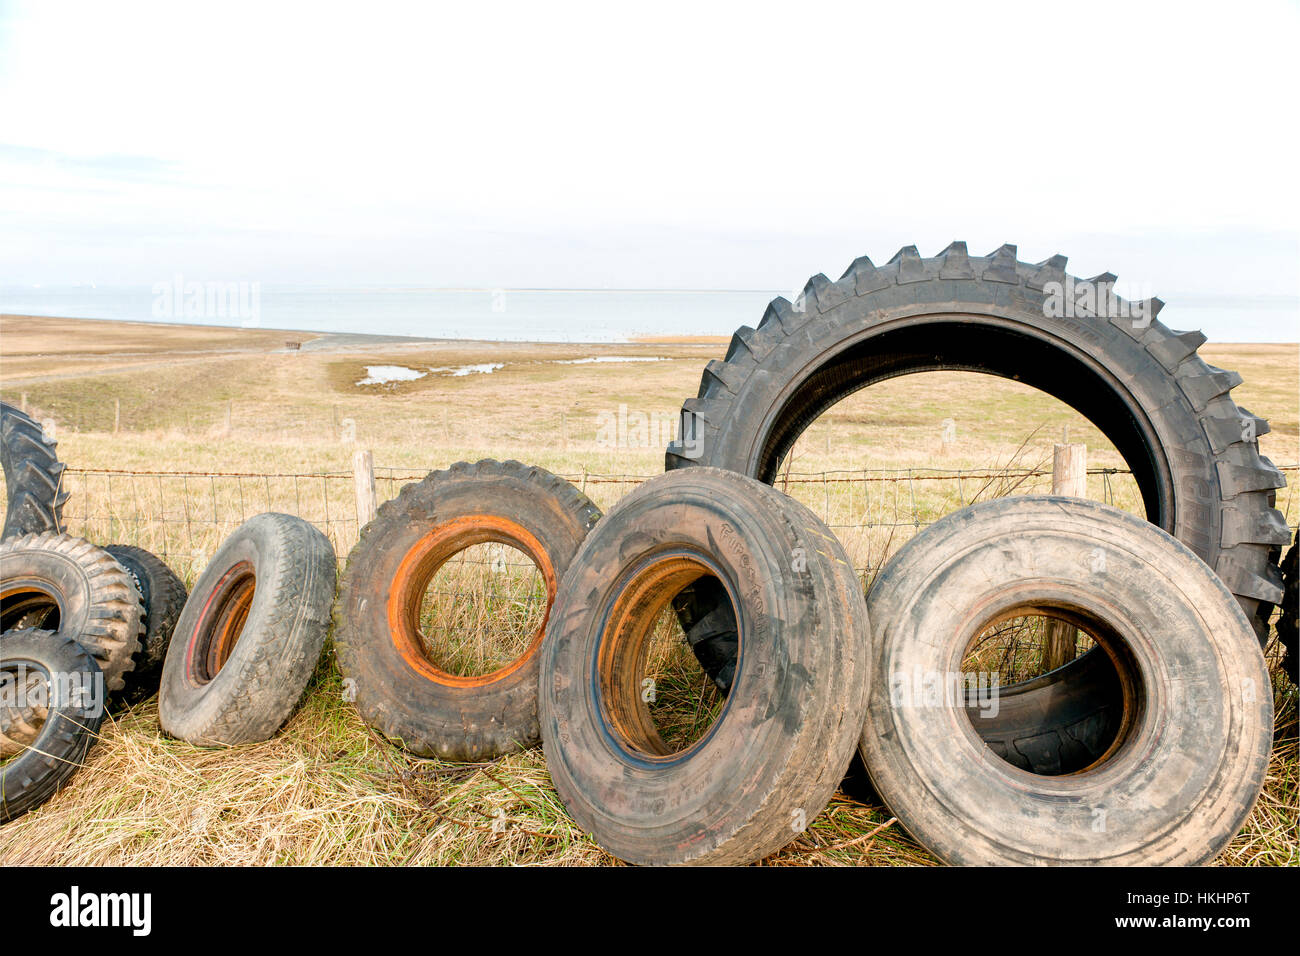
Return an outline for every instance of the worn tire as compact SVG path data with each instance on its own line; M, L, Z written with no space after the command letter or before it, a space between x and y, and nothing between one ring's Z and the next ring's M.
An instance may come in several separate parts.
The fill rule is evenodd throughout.
M1285 585L1285 594L1275 626L1279 642L1284 648L1282 667L1294 685L1298 682L1297 666L1300 653L1297 648L1297 639L1300 628L1300 531L1281 564Z
M0 539L49 531L62 531L62 508L69 495L62 487L62 476L66 466L58 460L55 441L47 438L40 424L17 408L0 402L0 460L6 484L7 502L5 517Z
M134 705L158 692L163 664L173 631L186 602L187 592L181 579L159 558L145 549L128 545L110 545L105 548L130 575L140 595L144 611L144 632L133 669L120 696L123 702Z
M8 633L0 643L0 671L12 676L17 672L42 675L47 687L54 687L53 693L34 709L42 721L32 740L0 751L7 759L0 760L0 823L7 822L40 806L70 781L98 737L98 731L104 717L104 687L101 673L94 659L70 636L37 629L24 629ZM60 681L50 681L51 674L68 675L60 692ZM87 691L79 701L73 692L79 686ZM20 677L25 688L34 685Z
M652 478L619 502L587 539L563 580L543 646L540 688L545 758L557 791L573 818L613 855L636 864L742 864L762 858L784 847L825 807L850 762L869 684L867 612L858 581L838 541L808 509L774 489L736 473L714 469L693 469ZM725 587L741 625L735 682L716 720L698 741L675 754L668 751L642 699L641 658L654 623L677 592L703 574L713 574Z
M174 737L203 746L223 746L263 741L273 736L293 712L321 655L328 629L336 575L336 563L331 543L314 525L292 515L271 513L254 516L235 530L222 544L195 585L177 623L165 659L159 696L159 717L163 731Z
M54 532L18 537L0 542L0 632L33 627L55 630L79 642L95 659L111 692L121 690L132 667L144 632L144 609L132 578L108 552L82 539Z
M514 662L482 677L458 677L439 668L420 647L417 620L420 598L442 564L454 554L478 542L497 541L529 554L546 581L548 615L560 580L601 512L575 486L543 469L511 461L484 460L474 464L461 462L404 487L396 498L381 506L348 557L335 608L334 643L339 666L364 721L383 735L416 754L456 760L477 760L533 746L538 742L537 693L539 654L546 626L544 621L526 652Z
M871 591L875 680L859 746L876 790L910 833L944 861L962 864L1096 864L1187 865L1208 862L1234 837L1250 812L1264 781L1272 742L1272 692L1262 652L1245 615L1223 583L1186 546L1149 523L1100 503L1057 497L1016 497L982 503L950 514L904 545L887 564ZM923 690L929 675L949 676L959 668L967 642L996 620L1046 609L1085 628L1115 661L1125 687L1125 721L1109 752L1093 766L1067 776L1032 775L1000 759L976 734L962 705Z

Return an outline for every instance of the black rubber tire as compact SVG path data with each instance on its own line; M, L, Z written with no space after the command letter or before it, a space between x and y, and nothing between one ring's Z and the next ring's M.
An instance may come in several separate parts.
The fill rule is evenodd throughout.
M1133 318L1050 317L1045 284L1067 280L1063 255L1035 264L1019 262L1015 247L1007 244L985 257L969 257L964 243L953 243L937 257L924 259L909 245L880 268L860 257L836 283L814 275L801 295L802 312L782 297L772 301L757 329L738 329L723 360L707 363L697 396L683 403L680 438L669 445L665 460L668 470L695 465L721 466L769 482L798 435L824 410L858 389L909 372L948 369L975 371L1015 378L1070 404L1100 428L1128 462L1141 488L1149 520L1174 534L1213 568L1239 600L1263 644L1271 609L1283 596L1275 549L1291 541L1289 529L1273 505L1273 490L1286 484L1281 472L1259 454L1256 435L1268 432L1267 423L1238 407L1229 395L1241 376L1207 365L1195 352L1206 339L1200 332L1174 332L1155 319L1163 303L1148 300L1149 325L1138 328ZM1109 290L1116 277L1102 274L1089 282Z
M62 508L69 495L62 487L62 476L66 466L58 460L55 441L47 438L40 424L17 408L0 401L0 460L6 484L7 500L3 528L0 532L0 540L23 535L62 530Z
M120 691L134 664L144 630L142 602L131 577L109 553L83 539L64 534L49 532L37 535L26 535L0 542L0 632L32 627L52 629L79 642L95 659L110 691Z
M859 747L877 792L908 831L942 860L960 864L1188 865L1209 862L1237 834L1261 790L1270 757L1273 723L1271 685L1261 649L1238 603L1219 578L1186 547L1159 528L1107 505L1070 498L1029 496L994 500L952 513L907 542L887 564L868 596L873 623L873 687ZM967 643L990 623L1034 610L1072 615L1117 662L1125 687L1125 721L1107 755L1093 766L1067 776L1035 776L1001 759L978 737L962 703L908 690L924 686L927 675L950 676L960 665Z
M543 646L540 701L545 757L555 788L573 818L613 855L636 864L744 864L785 847L825 807L850 762L869 686L867 613L859 585L842 547L810 510L772 488L730 471L694 469L652 478L621 500L588 537L562 582ZM706 572L723 582L742 625L734 686L712 726L689 748L670 754L642 701L641 660L646 635L676 592Z
M226 746L269 740L293 713L319 660L329 626L337 568L330 541L310 523L291 515L266 513L247 520L224 541L196 583L176 625L165 659L159 698L159 717L162 730L171 736L202 746Z
M1297 674L1297 666L1300 653L1297 648L1297 637L1300 630L1300 531L1281 564L1285 587L1284 599L1275 625L1278 639L1284 650L1282 668L1293 684L1300 683Z
M1097 424L1121 452L1138 478L1150 520L1172 532L1209 563L1237 596L1263 644L1273 604L1282 597L1276 549L1291 538L1282 516L1273 508L1274 489L1286 485L1282 473L1258 453L1257 435L1267 432L1267 423L1236 406L1229 394L1241 377L1208 365L1195 354L1205 337L1197 332L1173 332L1154 319L1163 304L1153 298L1146 305L1149 327L1137 328L1132 318L1048 317L1045 283L1066 281L1064 256L1033 265L1018 261L1015 246L1005 245L986 257L969 257L964 243L954 243L936 258L924 259L910 246L878 269L866 257L856 260L836 283L819 274L807 282L798 312L784 297L773 300L757 329L738 329L723 360L708 363L696 398L684 402L679 437L665 454L668 470L704 464L727 468L771 482L785 452L820 413L857 389L909 372L945 369L976 371L1016 378L1068 403ZM726 666L735 632L700 595L676 606L702 666L726 689ZM1058 736L1068 727L1085 737L1081 748L1027 748L1027 759L1049 758L1041 768L1072 772L1071 755L1079 756L1095 743L1086 737L1105 721L1078 722L1068 713L1050 716L1050 725L998 726L1000 740ZM1055 687L1097 676L1080 658L1055 675ZM1028 717L1049 714L1048 701L1026 701L1016 710ZM1004 699L1019 693L1050 693L1034 687L1002 689ZM1109 288L1116 277L1103 274L1090 282Z
M145 549L129 545L110 545L105 548L130 575L140 595L144 611L144 633L134 666L120 695L121 702L131 705L144 701L155 694L159 689L163 664L172 634L187 599L187 592L181 579L159 558Z
M68 783L97 739L104 714L105 687L96 661L72 637L36 629L24 629L8 633L0 643L0 671L9 672L20 668L45 675L43 679L55 688L53 698L47 698L42 710L43 721L34 739L0 763L0 825L39 807ZM50 681L50 675L65 675L64 693L59 691L60 681ZM79 687L85 691L81 698L74 691Z
M334 643L338 664L363 719L384 736L414 753L454 760L484 759L536 745L540 739L537 711L537 687L544 622L526 653L512 664L477 679L458 678L441 670L418 646L418 624L411 619L412 599L417 603L439 566L456 552L484 540L505 543L531 556L548 585L548 614L559 582L601 512L575 486L543 469L512 461L483 460L473 464L461 462L404 487L396 498L382 505L353 548L342 576L335 611ZM390 625L390 618L410 622L399 632Z

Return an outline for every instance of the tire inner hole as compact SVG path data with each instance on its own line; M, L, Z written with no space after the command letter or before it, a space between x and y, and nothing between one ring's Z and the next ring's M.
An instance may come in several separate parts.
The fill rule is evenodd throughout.
M979 628L964 650L958 675L949 684L963 699L965 714L976 733L998 758L1030 774L1052 776L1086 773L1113 759L1132 735L1143 710L1143 688L1138 669L1123 639L1107 624L1078 610L1049 608L1021 608L1002 613ZM1068 680L1060 680L1057 669L1079 659ZM910 688L932 694L931 689Z
M615 602L601 646L598 663L603 700L609 724L628 749L643 756L663 758L680 756L704 739L721 715L726 699L703 668L682 627L673 601L689 588L703 586L726 593L720 581L700 563L689 558L675 558L653 565L628 583Z
M504 668L527 653L546 620L549 605L547 585L543 573L529 554L502 541L485 541L458 550L442 563L423 590L418 607L417 630L422 653L435 668L457 677L483 677Z

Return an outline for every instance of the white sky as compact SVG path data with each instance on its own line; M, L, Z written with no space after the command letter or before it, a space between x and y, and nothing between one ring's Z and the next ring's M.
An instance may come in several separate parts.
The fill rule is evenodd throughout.
M775 4L456 4L452 5L0 2L0 282L151 282L170 277L494 287L795 288L817 270L837 276L857 254L884 260L909 242L931 255L956 238L982 254L1009 240L1033 261L1063 251L1078 276L1109 270L1162 294L1296 294L1300 287L1296 70L1300 17L1296 3L1057 3Z

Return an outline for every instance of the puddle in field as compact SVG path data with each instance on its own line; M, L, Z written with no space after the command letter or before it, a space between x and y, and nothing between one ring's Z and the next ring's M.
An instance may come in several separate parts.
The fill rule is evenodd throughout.
M616 356L597 356L584 358L563 360L553 360L559 364L617 363L640 362L653 362L668 361L669 359L665 357Z

